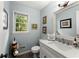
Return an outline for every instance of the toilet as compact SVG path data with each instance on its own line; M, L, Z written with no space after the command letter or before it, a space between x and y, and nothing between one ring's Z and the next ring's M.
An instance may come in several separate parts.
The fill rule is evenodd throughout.
M39 52L40 48L39 46L33 46L31 49L32 54L33 52L33 57L36 58L37 58L37 53Z

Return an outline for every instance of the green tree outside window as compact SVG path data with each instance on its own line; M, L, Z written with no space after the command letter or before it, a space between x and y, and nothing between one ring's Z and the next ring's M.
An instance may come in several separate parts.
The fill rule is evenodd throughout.
M23 15L17 14L16 17L16 31L27 31L28 18L28 16L27 15Z

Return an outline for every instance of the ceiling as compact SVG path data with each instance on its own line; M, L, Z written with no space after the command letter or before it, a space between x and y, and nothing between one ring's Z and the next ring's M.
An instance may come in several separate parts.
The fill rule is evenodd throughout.
M17 1L17 3L23 4L33 8L39 9L40 10L46 6L51 2L49 1Z
M16 1L17 3L27 5L29 7L30 7L41 10L42 9L48 5L50 3L54 3L59 4L59 3L61 4L66 1ZM69 4L73 3L75 1L70 1Z

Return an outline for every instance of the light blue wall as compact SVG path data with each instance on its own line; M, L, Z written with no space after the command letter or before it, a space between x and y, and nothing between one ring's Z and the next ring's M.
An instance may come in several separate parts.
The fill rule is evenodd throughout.
M11 43L12 39L13 41L13 37L15 37L16 41L21 44L21 45L25 47L26 48L21 49L22 52L26 51L30 49L31 49L31 47L38 44L38 40L40 39L40 11L36 9L30 8L32 7L28 7L25 5L19 4L16 2L10 2L10 27L9 25L10 29L10 34L9 32L10 36L9 38ZM29 32L25 33L13 33L13 12L14 10L17 11L25 13L27 13L27 14L29 18L28 20L30 21L29 24L28 28L29 26ZM38 29L36 30L32 30L31 25L32 24L35 23L38 25Z
M9 44L8 43L9 43L9 26L8 29L4 30L2 25L3 25L3 22L2 22L2 25L0 27L2 26L2 31L0 30L1 31L0 34L2 34L0 35L0 40L2 44L0 44L0 50L2 50L0 51L0 55L2 53L2 54L8 54L9 53ZM9 20L9 2L3 2L3 4L4 5L3 8L5 8L8 14L8 20ZM3 17L3 16L0 16ZM0 23L1 23L1 20ZM0 28L1 29L1 28ZM2 36L1 35L2 35Z
M1 24L0 29L0 55L3 54L8 54L9 52L9 26L8 29L4 30L3 27L3 19L1 19L0 20L0 26ZM0 10L1 13L1 7L2 7L2 12L4 7L5 8L8 14L8 18L9 16L9 2L0 2ZM4 16L2 16L0 12L0 18L1 17L2 18ZM4 6L1 6L1 3L2 5ZM8 19L9 21L9 18Z
M76 11L79 10L79 5L75 6L73 8L69 8L69 9L62 12L56 15L57 25L57 30L58 30L65 35L75 36L76 34ZM67 19L68 18L72 18L72 28L66 28L68 29L65 28L61 29L60 26L60 20Z
M58 31L64 33L62 34L74 36L76 35L76 23L75 25L76 21L76 10L79 10L79 6L75 6L75 7L69 9L63 12L56 15L56 26ZM53 27L54 29L53 24L53 19L54 21L53 17L53 13L62 8L59 8L57 3L59 2L55 1L51 2L53 1L51 1L46 7L41 10L41 28L43 26L42 21L43 17L46 16L47 16L47 18L48 22L46 26L47 26L47 33L53 33ZM65 19L67 18L72 18L72 28L68 29L70 28L66 29L60 29L60 20ZM73 1L71 1L70 0L69 4L73 3L74 2L76 1L71 2ZM44 34L42 34L41 37L44 37Z
M56 24L53 24L53 21L55 21L54 16L54 12L58 10L59 9L56 3L56 1L51 2L53 1L51 1L46 7L41 10L41 15L40 13L41 17L41 29L43 25L42 22L44 16L47 16L47 25L46 23L47 29L47 33L51 33L50 34L54 32L54 25ZM44 34L42 32L41 35L42 33L41 37L44 37Z

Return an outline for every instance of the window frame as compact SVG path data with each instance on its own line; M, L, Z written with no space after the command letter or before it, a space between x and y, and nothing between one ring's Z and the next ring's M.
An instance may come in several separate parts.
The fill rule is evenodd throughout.
M25 33L29 32L29 19L28 14L27 14L23 12L17 11L13 11L13 33ZM16 24L15 13L20 14L26 15L28 19L27 30L28 31L16 31Z

